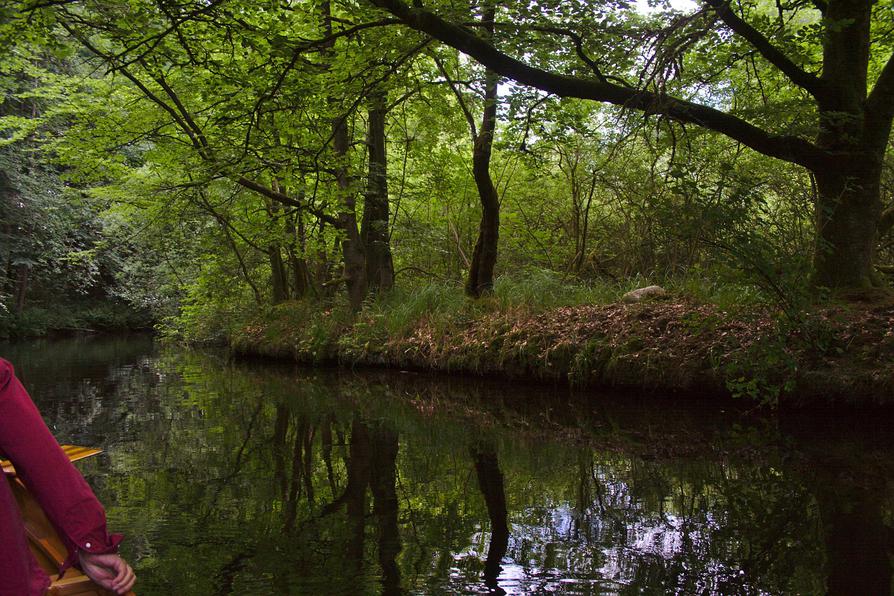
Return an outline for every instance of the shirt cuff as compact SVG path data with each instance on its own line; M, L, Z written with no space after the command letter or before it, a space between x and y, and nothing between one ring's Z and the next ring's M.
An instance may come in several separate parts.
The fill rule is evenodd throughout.
M116 553L120 544L123 539L123 535L119 534L110 534L99 538L91 536L75 541L68 539L65 540L69 554L67 558L60 567L59 572L60 577L68 569L78 563L79 555L82 552L93 554L103 554Z

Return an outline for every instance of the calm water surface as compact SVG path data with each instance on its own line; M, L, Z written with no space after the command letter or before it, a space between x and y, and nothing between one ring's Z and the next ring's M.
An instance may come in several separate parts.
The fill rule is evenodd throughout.
M81 467L105 504L113 528L128 535L123 551L139 572L139 595L203 594L762 594L890 594L894 501L894 446L888 421L873 417L760 421L709 403L685 408L670 400L614 399L605 396L569 397L564 389L429 378L416 374L319 371L228 360L225 355L158 348L146 337L63 340L0 346L0 354L12 361L60 441L102 447L106 452Z

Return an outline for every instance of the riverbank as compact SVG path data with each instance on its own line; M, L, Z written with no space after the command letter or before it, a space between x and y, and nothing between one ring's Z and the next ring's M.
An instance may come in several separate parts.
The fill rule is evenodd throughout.
M373 307L352 318L335 309L321 311L303 303L285 303L230 330L229 343L236 353L288 359L308 364L368 365L569 384L583 388L614 388L663 393L746 398L762 404L798 407L826 405L868 406L894 404L894 302L890 299L826 305L790 318L764 306L729 310L673 294L668 299L632 304L618 303L547 308L536 313L521 306L506 308L485 300L450 309L436 303L399 317Z
M29 306L19 313L9 312L0 307L0 340L72 335L84 333L103 333L133 331L147 331L152 329L153 321L149 312L136 310L129 305L108 299L61 302L45 305L37 305Z

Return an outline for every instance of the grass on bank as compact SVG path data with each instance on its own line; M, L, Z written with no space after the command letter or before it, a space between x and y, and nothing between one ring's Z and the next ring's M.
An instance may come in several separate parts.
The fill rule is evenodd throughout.
M385 337L400 337L412 331L423 321L436 327L460 324L491 313L512 311L532 315L556 308L616 303L626 291L654 284L662 285L672 294L729 310L760 304L765 299L760 292L747 284L722 282L697 272L688 276L666 279L637 276L622 280L603 279L586 282L566 279L552 271L534 270L518 274L498 276L492 295L474 301L467 297L460 282L429 282L411 286L399 285L386 295L369 297L359 317L351 312L343 296L338 295L325 301L291 301L281 305L260 307L249 301L228 299L220 301L195 300L184 305L179 315L163 322L159 327L164 336L187 343L224 343L238 336L244 328L263 321L276 327L275 320L305 329L303 334L323 341L331 338L333 333L358 324L368 327L372 324ZM270 335L287 330L270 328Z

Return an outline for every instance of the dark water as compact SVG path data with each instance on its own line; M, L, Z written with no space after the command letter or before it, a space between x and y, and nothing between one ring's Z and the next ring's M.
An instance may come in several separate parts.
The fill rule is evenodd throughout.
M890 594L894 511L894 445L887 420L863 416L760 421L712 404L683 407L670 400L570 398L564 389L427 378L422 375L321 371L230 361L224 356L158 348L144 337L30 343L0 347L0 355L12 360L60 441L100 446L107 451L81 467L107 507L112 527L127 534L124 552L139 571L138 594L467 594L500 593L620 594L787 593Z

